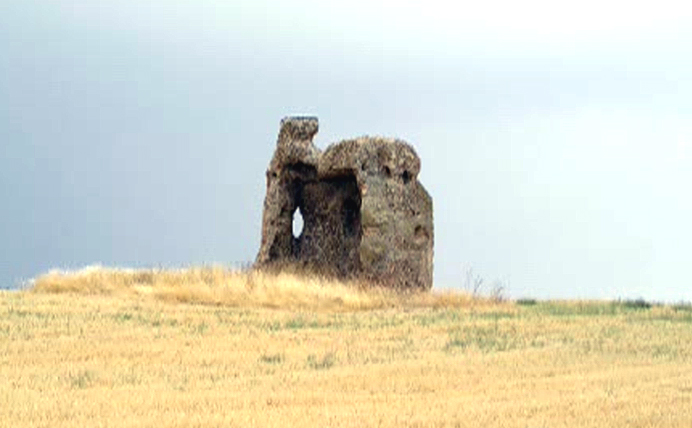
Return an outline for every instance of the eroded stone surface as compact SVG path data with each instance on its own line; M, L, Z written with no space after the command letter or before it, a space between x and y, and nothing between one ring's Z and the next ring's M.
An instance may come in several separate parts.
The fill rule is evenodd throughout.
M432 286L434 229L432 199L417 178L420 168L420 160L412 147L400 140L377 137L362 137L333 144L322 152L313 145L312 139L318 130L317 117L290 117L282 120L276 149L267 172L267 191L264 204L261 247L255 263L261 266L291 266L341 278L359 277L375 284L396 288L429 290ZM299 208L303 218L303 230L300 236L293 236L292 229L293 216Z

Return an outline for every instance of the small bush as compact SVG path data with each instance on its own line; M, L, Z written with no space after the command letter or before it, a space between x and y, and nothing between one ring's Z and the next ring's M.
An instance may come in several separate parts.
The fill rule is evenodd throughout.
M92 385L96 377L95 373L89 370L82 370L77 373L70 376L70 383L73 388L82 389L89 387Z
M622 303L622 304L625 308L636 309L648 309L652 307L652 304L641 298L634 300L627 300Z
M500 330L496 327L475 327L450 334L450 339L445 345L444 350L448 352L452 351L456 348L465 349L476 349L484 353L505 352L526 346L514 332Z
M316 370L329 369L334 365L336 360L334 352L330 352L326 354L320 359L313 354L309 355L307 359L308 368L309 367Z
M676 311L677 312L692 312L692 303L686 302L682 302L672 305L672 309Z
M263 354L259 359L261 362L269 364L282 364L285 358L283 354L279 353L275 354Z
M522 306L532 306L537 304L537 300L532 298L521 298L516 301L516 304Z

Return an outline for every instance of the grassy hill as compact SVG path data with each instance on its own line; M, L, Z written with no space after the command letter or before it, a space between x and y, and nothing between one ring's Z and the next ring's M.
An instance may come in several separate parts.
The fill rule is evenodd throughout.
M649 305L644 302L499 302L450 293L405 296L289 275L247 274L210 268L181 271L135 271L94 269L68 274L55 272L36 279L33 290L0 294L0 426L25 427L111 426L126 427L331 426L344 427L556 427L687 427L692 426L692 306Z

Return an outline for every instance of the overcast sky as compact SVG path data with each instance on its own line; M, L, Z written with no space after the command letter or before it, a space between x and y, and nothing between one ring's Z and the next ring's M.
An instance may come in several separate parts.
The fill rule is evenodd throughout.
M320 118L319 146L365 134L399 137L413 144L422 159L421 181L435 199L435 288L461 287L468 267L488 282L501 279L509 297L680 300L692 301L692 197L692 11L676 2L530 1L515 2L369 1L330 2L305 0L286 2L210 0L101 0L97 2L11 0L0 6L0 284L6 288L53 268L72 269L95 263L127 267L173 267L215 263L251 263L259 246L265 171L274 148L281 117L306 113Z

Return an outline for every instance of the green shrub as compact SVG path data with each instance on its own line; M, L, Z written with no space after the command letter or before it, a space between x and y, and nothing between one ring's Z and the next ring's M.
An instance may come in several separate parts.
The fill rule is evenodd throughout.
M622 304L625 308L636 309L648 309L652 307L652 304L641 298L634 300L627 300L622 303Z

